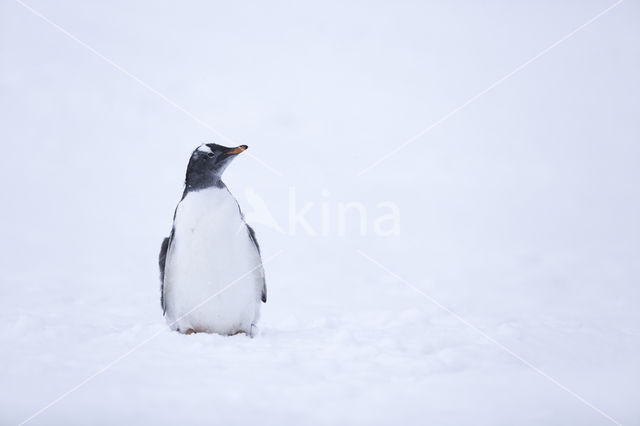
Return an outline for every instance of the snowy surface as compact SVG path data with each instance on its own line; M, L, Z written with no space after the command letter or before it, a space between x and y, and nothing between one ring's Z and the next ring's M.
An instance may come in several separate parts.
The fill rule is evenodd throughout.
M55 425L172 424L267 425L335 424L526 425L605 425L614 423L594 407L624 425L640 425L640 185L640 34L638 1L623 3L367 173L356 174L612 4L606 1L530 2L274 2L95 2L34 0L28 4L193 115L187 115L12 0L0 1L0 196L3 202L0 259L0 424L17 424L38 413L28 424ZM264 254L265 264L270 301L263 307L259 336L180 335L169 331L161 315L156 258L162 239L168 234L190 152L202 142L228 143L207 126L250 148L227 169L225 180L254 224ZM378 205L388 201L399 208L399 234L383 237L374 233L374 218L387 211ZM339 203L361 203L369 217L363 237L354 211L339 236L336 217ZM427 298L431 297L588 402L581 401ZM289 222L292 193L298 210L313 202L306 219L317 235Z

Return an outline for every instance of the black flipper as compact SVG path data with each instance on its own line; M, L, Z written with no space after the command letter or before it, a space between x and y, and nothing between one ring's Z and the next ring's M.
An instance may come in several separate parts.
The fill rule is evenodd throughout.
M261 254L260 251L260 247L255 235L255 232L252 227L247 224L246 226L247 226L249 233L250 238L257 250L259 255ZM266 279L264 279L264 270L263 272L263 285L261 295L261 301L264 303L268 302L267 301L267 296Z
M170 237L166 237L163 241L161 245L161 249L159 255L159 261L158 259L160 273L161 289L161 306L164 314L166 310L164 298L164 273L168 248L169 247Z

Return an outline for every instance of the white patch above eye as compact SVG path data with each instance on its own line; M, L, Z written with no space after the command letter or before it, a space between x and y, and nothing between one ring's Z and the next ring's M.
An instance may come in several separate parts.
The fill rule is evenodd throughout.
M198 147L197 151L208 153L210 153L212 152L211 148L206 145L207 144L203 144Z

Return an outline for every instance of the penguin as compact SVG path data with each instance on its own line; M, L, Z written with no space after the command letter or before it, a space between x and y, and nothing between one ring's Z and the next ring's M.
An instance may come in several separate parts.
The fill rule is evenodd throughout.
M241 333L254 337L261 303L266 303L267 292L259 245L254 230L246 223L238 202L222 180L223 172L236 156L248 148L245 144L234 148L209 143L201 145L193 151L188 164L183 195L175 210L171 234L162 241L159 259L161 290L161 306L167 322L172 330L185 334L200 333L215 333L223 335L233 335Z

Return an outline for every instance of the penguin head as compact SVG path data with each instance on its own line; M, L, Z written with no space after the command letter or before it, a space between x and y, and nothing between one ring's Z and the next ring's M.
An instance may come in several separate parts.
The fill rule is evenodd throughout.
M212 186L221 186L221 176L226 168L236 156L247 149L247 145L242 145L235 147L227 147L212 143L201 145L193 151L187 169L186 182L187 190L192 189L196 190Z

